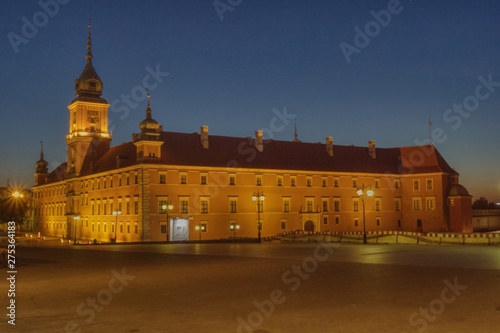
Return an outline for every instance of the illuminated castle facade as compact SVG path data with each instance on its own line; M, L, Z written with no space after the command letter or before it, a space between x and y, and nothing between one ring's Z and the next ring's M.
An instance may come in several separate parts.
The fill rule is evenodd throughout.
M264 140L261 131L256 131L254 138L210 136L207 126L201 126L200 132L191 134L165 131L154 118L149 95L144 119L130 142L111 147L111 135L108 128L108 102L102 98L103 84L92 64L90 26L85 67L75 83L76 98L69 105L69 124L66 139L68 160L50 172L42 150L36 166L33 196L35 229L43 234L64 237L71 239L126 242L131 241L151 241L269 236L291 231L330 231L347 232L363 230L363 205L367 231L472 232L471 197L458 180L458 175L432 145L391 148L377 148L373 140L365 147L333 145L333 137L327 137L324 143L308 143L297 141ZM356 192L364 187L364 197ZM368 187L374 196L366 196Z

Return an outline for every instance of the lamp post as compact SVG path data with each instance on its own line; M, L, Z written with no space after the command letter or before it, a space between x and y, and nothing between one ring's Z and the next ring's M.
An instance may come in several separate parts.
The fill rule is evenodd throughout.
M122 214L123 213L119 210L114 210L112 213L115 217L114 239L114 243L116 243L117 239L117 222L118 216Z
M196 225L195 228L198 232L199 230L199 239L201 242L201 238L202 236L201 237L202 230L204 233L205 229L205 225L204 225L200 223L201 224Z
M234 235L235 240L236 238L236 232L240 227L239 225L235 223L231 223L230 226L230 230L233 231Z
M365 205L365 196L367 195L370 197L372 197L374 193L368 185L365 190L365 185L363 184L361 188L358 188L357 193L360 197L362 202L363 222L363 244L367 244L366 226Z
M260 218L261 206L263 202L265 199L263 192L259 191L256 192L255 191L252 197L252 200L257 202L257 206L258 220L257 224L258 232L258 242L261 242L261 229L262 227Z
M80 215L76 215L74 216L73 216L75 227L74 242L74 244L76 244L76 240L77 228L78 221L80 220Z
M166 227L166 240L168 243L169 239L169 218L169 210L171 210L173 209L173 205L167 200L166 204L163 204L162 207L162 211L163 209L166 213L167 226ZM201 235L200 233L200 237L201 239Z

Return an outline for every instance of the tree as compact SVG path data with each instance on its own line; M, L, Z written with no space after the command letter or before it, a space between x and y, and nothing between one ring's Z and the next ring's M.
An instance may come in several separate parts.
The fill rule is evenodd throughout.
M472 205L472 209L496 209L500 208L493 202L489 202L485 197L480 197L480 198L475 200Z

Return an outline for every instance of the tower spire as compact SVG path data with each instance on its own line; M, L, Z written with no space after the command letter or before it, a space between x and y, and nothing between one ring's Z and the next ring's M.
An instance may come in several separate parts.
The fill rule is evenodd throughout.
M44 160L43 144L43 141L40 141L40 160Z
M91 61L93 57L91 47L92 49L91 36L91 20L89 17L88 28L88 34L87 47L87 51L86 58L87 62L91 62Z
M147 119L151 119L152 117L152 110L150 105L150 101L151 95L148 88L146 88L147 93L147 97L148 101L146 112L146 117Z
M295 117L294 130L294 138L293 142L299 142L298 138L297 129L297 121Z

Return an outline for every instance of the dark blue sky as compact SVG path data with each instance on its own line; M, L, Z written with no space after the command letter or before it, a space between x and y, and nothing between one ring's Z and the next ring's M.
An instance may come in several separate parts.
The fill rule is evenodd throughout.
M382 1L311 1L231 0L236 5L219 16L211 0L153 1L133 1L61 0L56 14L55 0L42 0L52 12L48 16L37 1L5 0L1 14L0 72L1 110L0 185L4 186L8 177L14 183L31 187L35 163L39 153L39 141L43 139L46 158L52 167L65 160L65 136L68 130L68 105L74 97L73 83L84 67L88 17L92 18L93 63L104 84L104 96L113 106L110 111L114 145L130 140L130 133L138 131L138 124L144 117L146 102L139 90L149 69L170 73L151 91L153 116L167 131L198 132L201 125L207 124L211 134L246 137L252 135L256 129L269 128L277 111L297 116L299 140L310 142L324 142L326 136L334 136L335 144L365 146L373 138L379 147L411 146L429 138L428 118L432 119L433 129L442 129L434 143L445 158L461 175L461 181L475 197L483 196L500 202L500 19L500 1L426 1L422 0ZM270 133L276 139L293 140L292 122ZM27 21L39 24L36 34L25 27ZM129 106L121 99L123 94L134 95ZM346 58L340 46L354 51ZM369 35L356 38L357 28ZM372 11L378 14L381 23L377 23Z

